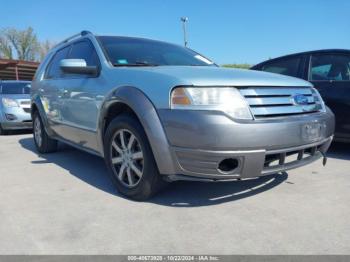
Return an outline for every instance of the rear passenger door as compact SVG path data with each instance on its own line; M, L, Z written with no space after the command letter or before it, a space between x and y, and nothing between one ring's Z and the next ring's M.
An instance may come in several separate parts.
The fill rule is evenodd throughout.
M349 115L350 109L350 54L342 53L318 53L310 56L310 60L309 79L319 91L324 99L326 104L331 108L335 115L336 119L336 136L339 138L350 138L350 119Z

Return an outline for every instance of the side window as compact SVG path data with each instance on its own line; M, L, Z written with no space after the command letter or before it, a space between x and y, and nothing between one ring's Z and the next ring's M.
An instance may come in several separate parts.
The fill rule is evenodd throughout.
M263 65L262 71L281 74L291 76L298 77L299 68L301 60L301 58L299 57L292 57L294 58L289 58L273 61L269 63L268 61L264 66Z
M60 62L61 60L66 58L68 53L70 49L70 46L68 46L64 48L57 51L50 63L48 67L48 69L45 78L50 79L54 78L58 78L62 77L63 72L61 71L60 66Z
M87 41L82 41L74 44L70 53L69 56L70 59L83 59L87 62L87 66L98 66L98 59L97 54L92 44Z
M334 54L321 54L317 55L312 55L311 59L310 80L319 81L332 81L330 80L339 81L346 81L350 80L350 56Z

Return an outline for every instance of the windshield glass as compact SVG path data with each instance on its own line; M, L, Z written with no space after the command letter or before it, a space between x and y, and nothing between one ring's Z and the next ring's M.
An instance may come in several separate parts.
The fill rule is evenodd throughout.
M1 94L30 94L31 83L27 83L19 82L21 83L16 82L6 83L1 83L0 81L1 90Z
M211 66L215 65L212 61L189 49L176 45L158 41L145 39L126 37L120 37L100 36L98 38L108 58L113 65L118 66L161 66L165 65L190 66Z

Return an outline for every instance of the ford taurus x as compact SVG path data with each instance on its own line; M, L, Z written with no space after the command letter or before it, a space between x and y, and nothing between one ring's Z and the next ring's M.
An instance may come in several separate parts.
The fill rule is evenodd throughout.
M48 153L57 150L57 140L104 158L113 182L121 193L133 199L140 200L147 199L169 181L182 180L213 181L229 181L266 175L305 165L323 156L331 143L334 129L334 115L324 104L322 98L309 82L290 77L270 73L220 68L209 59L189 49L173 44L140 38L105 36L96 36L89 32L84 32L69 38L52 49L40 66L33 81L31 99L35 146L40 153Z

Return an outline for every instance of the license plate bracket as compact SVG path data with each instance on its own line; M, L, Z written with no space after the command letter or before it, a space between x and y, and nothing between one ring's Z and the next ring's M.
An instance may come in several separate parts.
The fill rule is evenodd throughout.
M321 123L315 122L317 123L308 123L303 125L302 128L302 136L305 141L310 142L316 141L320 139L322 136L323 130L323 126Z

